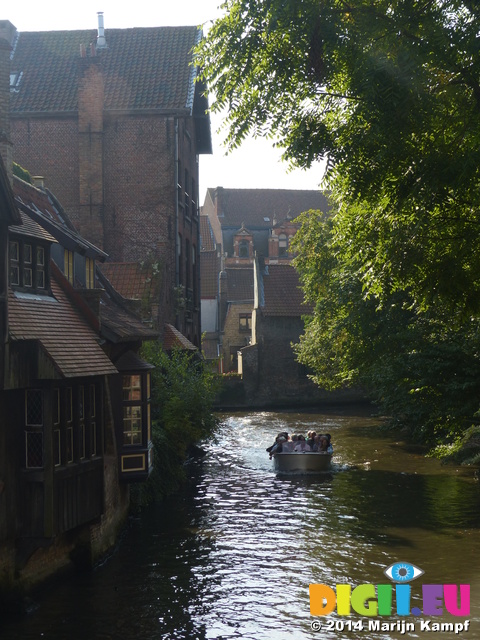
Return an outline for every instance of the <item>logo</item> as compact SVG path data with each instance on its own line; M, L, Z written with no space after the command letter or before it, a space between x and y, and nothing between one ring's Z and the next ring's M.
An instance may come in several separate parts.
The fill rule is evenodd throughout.
M370 618L377 616L413 616L418 617L441 616L447 613L453 616L466 617L470 615L470 584L429 584L415 585L414 594L417 600L421 597L421 608L417 606L411 607L412 595L412 587L411 582L424 575L424 571L409 562L396 562L384 569L384 574L392 582L383 584L361 584L355 587L349 584L337 584L335 588L322 584L309 584L311 616L327 616L336 610L337 616L349 616L353 613ZM456 627L460 624L462 632L468 630L469 622L455 623L455 630L453 623L439 623L425 620L421 622L422 630L430 631L451 629L458 633ZM405 622L385 623L369 620L369 630L398 630L398 625L408 626L410 631L414 631L414 624ZM321 628L321 624L315 622L311 624L314 630Z

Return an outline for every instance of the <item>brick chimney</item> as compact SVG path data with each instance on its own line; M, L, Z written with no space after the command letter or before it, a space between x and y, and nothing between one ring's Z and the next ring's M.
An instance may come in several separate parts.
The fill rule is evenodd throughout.
M95 47L91 46L88 56L83 49L80 55L78 66L78 124L79 146L79 182L80 204L82 208L81 217L78 226L79 232L102 249L104 245L104 227L103 223L104 197L103 170L103 118L104 96L104 81L100 55L96 55Z
M13 153L12 144L10 136L10 119L9 115L10 103L10 56L13 44L16 34L16 29L13 24L6 20L0 20L0 153L3 159L10 182L12 183L13 179L12 168L13 164Z

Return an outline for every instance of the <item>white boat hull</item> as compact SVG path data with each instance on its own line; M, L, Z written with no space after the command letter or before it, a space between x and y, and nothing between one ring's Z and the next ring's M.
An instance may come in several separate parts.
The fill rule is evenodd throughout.
M281 473L322 473L330 470L332 454L320 452L286 452L284 453L277 453L273 455L275 470Z

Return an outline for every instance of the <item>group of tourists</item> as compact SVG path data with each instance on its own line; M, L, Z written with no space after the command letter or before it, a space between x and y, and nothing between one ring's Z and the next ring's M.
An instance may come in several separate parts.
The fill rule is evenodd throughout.
M282 432L278 434L273 444L265 450L270 453L270 459L276 453L301 452L333 453L330 434L318 434L314 431L308 431L307 436L300 434L292 434L291 436L286 432Z

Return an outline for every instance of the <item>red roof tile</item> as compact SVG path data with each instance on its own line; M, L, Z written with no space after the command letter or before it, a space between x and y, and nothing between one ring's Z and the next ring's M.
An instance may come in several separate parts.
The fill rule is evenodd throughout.
M175 348L183 350L197 350L196 346L192 343L171 324L165 324L164 330L163 347L165 351L170 351Z
M192 49L199 39L201 32L196 26L183 27L158 27L119 29L106 29L105 34L108 48L98 53L105 76L105 109L155 109L166 110L191 109L193 104L195 68L192 64ZM97 30L20 32L15 46L11 67L12 72L23 74L17 89L11 96L11 112L50 111L77 111L77 67L80 60L80 46L96 42Z
M263 314L267 316L274 316L297 317L308 314L312 312L312 305L304 303L304 294L300 287L300 282L298 274L292 265L286 264L280 265L268 265L268 269L263 276L264 298L264 305L262 309Z
M43 227L33 220L26 214L22 211L19 211L23 225L11 227L11 232L16 234L23 235L34 238L47 241L51 243L57 243L54 237L46 231Z
M249 266L244 268L226 268L227 280L227 299L229 302L252 301L254 300L254 273L253 266Z
M215 251L209 251L200 253L200 263L201 281L200 285L201 299L214 298L218 297L218 277L220 269L220 258L218 258Z
M319 190L254 189L231 189L220 187L216 189L209 189L211 199L214 203L216 195L218 214L222 228L240 229L243 224L251 230L271 228L276 223L282 222L287 219L293 219L303 212L312 209L327 212L330 208L325 193ZM206 203L210 200L206 198Z
M200 215L200 231L201 247L201 251L214 251L216 247L215 237L211 226L210 221L207 215Z
M118 293L120 293L124 298L132 300L140 300L151 299L155 294L157 283L157 279L153 275L151 266L142 267L139 263L129 262L120 263L108 262L98 266L100 270Z

